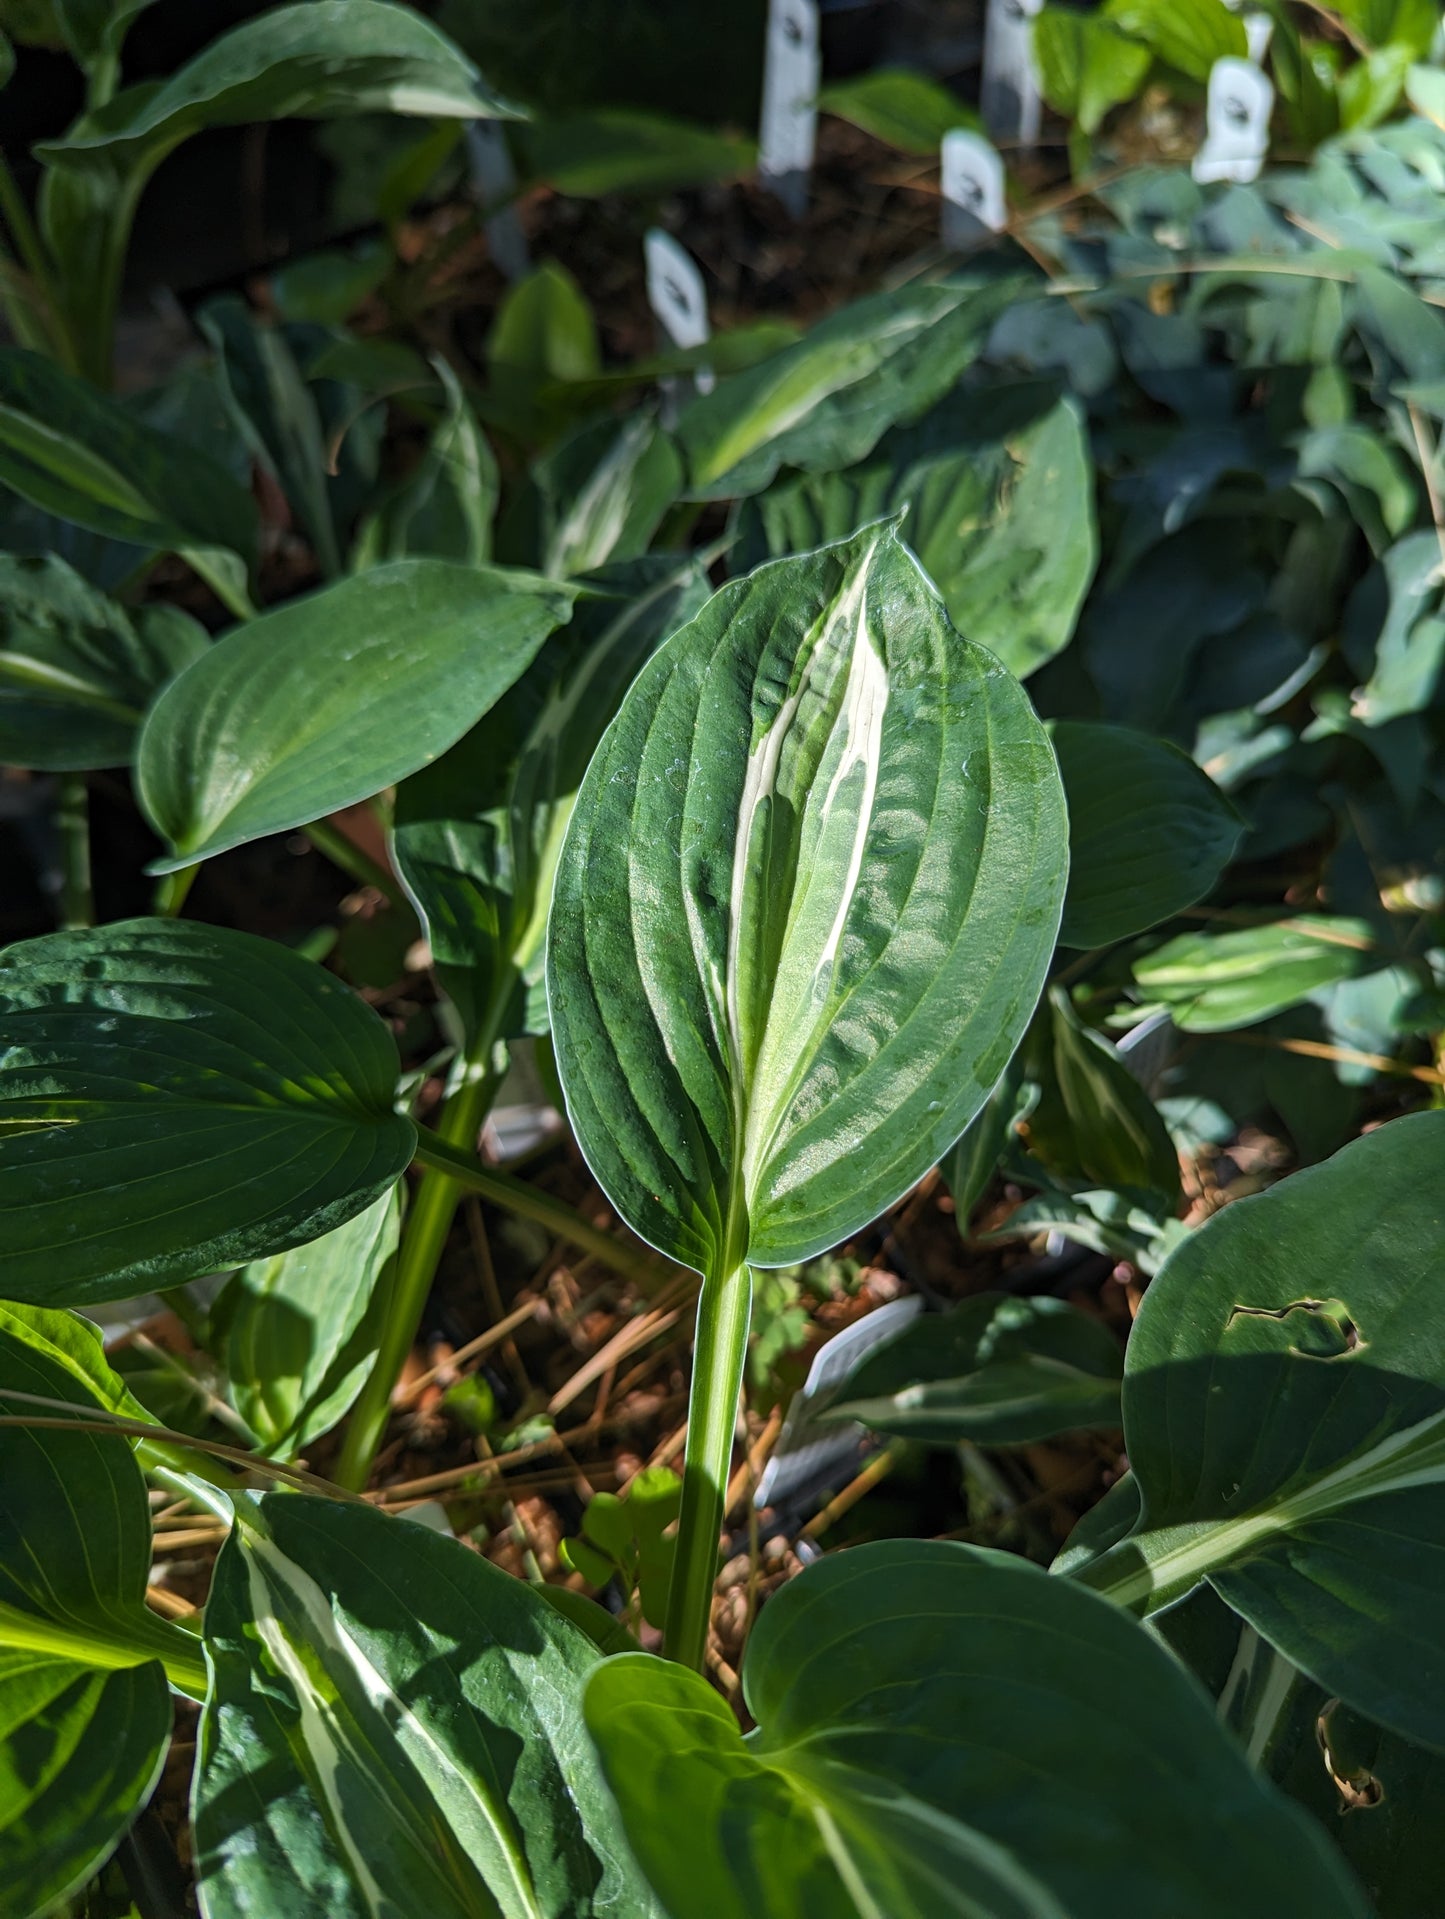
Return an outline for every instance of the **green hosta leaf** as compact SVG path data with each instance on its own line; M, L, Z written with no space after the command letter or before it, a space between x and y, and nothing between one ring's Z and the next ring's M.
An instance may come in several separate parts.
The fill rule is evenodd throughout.
M639 411L620 423L610 419L585 425L537 462L533 469L537 513L536 554L540 571L555 577L588 572L606 563L642 556L667 511L681 492L683 474L676 446L647 413Z
M261 322L243 300L231 294L208 301L197 313L197 325L215 352L216 379L234 423L249 450L277 483L304 530L324 576L334 577L341 569L329 474L333 460L315 394L305 379L284 328Z
M1293 1175L1262 1196L1231 1205L1185 1239L1152 1282L1129 1342L1124 1393L1125 1439L1143 1509L1130 1536L1082 1568L1080 1576L1121 1603L1155 1609L1181 1597L1203 1578L1268 1641L1324 1688L1406 1738L1445 1750L1445 1696L1433 1677L1445 1663L1445 1615L1439 1605L1438 1541L1445 1526L1445 1330L1437 1282L1445 1236L1445 1112L1396 1120L1352 1143L1324 1165Z
M619 193L671 192L743 176L755 165L756 150L752 141L658 114L613 107L587 113L545 117L515 130L513 141L524 179L544 182L564 195L593 198Z
M151 1794L163 1765L171 1729L171 1705L161 1668L155 1663L111 1671L38 1652L0 1648L0 1871L4 1876L6 1910L20 1919L51 1912L55 1903L80 1890L102 1865Z
M570 616L573 590L520 572L457 566L437 560L403 560L294 601L231 632L171 685L149 713L138 752L138 788L143 807L174 853L151 870L166 872L256 838L312 821L379 791L434 759L477 722L528 666L548 634Z
M1121 32L1142 42L1164 63L1192 79L1204 84L1215 61L1222 57L1247 58L1248 49L1243 20L1221 0L1106 0L1103 16Z
M148 1611L143 1600L150 1562L150 1521L144 1481L128 1440L116 1434L17 1428L4 1433L4 1496L0 1500L0 1868L5 1871L5 1910L22 1916L39 1911L83 1883L113 1849L155 1784L169 1739L171 1714L163 1659L178 1655L197 1691L203 1679L187 1637ZM10 1397L22 1393L74 1405L80 1413L110 1410L125 1395L103 1362L93 1329L67 1315L0 1305L0 1413L53 1418L55 1410Z
M942 1446L966 1440L985 1446L1021 1445L1089 1426L1118 1426L1123 1349L1103 1323L1054 1297L1018 1298L992 1293L978 1295L943 1315L923 1315L865 1358L839 1387L826 1416L853 1420L879 1431Z
M89 585L57 556L31 559L0 555L0 763L45 770L85 770L129 763L145 707L158 690L210 646L205 630L178 608L158 605L130 612Z
M1368 1908L1322 1833L1251 1770L1192 1679L1134 1622L1015 1558L945 1542L888 1542L830 1557L781 1588L759 1617L747 1647L743 1687L757 1730L743 1738L727 1705L698 1675L642 1654L607 1660L588 1681L585 1711L631 1845L672 1919L832 1919L844 1913L990 1919L1105 1919L1167 1912L1171 1919L1275 1919L1286 1911L1362 1919Z
M354 1400L370 1370L380 1333L377 1294L397 1246L400 1210L399 1190L395 1187L354 1218L315 1241L246 1266L236 1274L216 1308L216 1321L224 1327L223 1361L233 1405L268 1456L292 1458L337 1423Z
M411 1159L415 1130L393 1110L398 1055L386 1025L332 976L273 942L188 922L140 920L21 942L0 955L0 1207L8 1219L4 1287L11 1298L79 1304L127 1295L275 1253L315 1238L364 1210L392 1184Z
M1025 1086L1021 1061L1017 1053L1002 1078L939 1166L953 1200L960 1233L968 1235L970 1215L987 1188L1019 1121L1026 1113L1033 1100L1033 1091Z
M359 533L352 565L357 572L387 560L424 555L479 567L491 559L492 527L499 491L499 477L494 455L451 369L440 359L435 366L446 397L446 412L430 435L417 463L368 517Z
M57 21L75 58L84 65L118 54L132 21L155 0L53 0Z
M404 782L397 792L393 844L396 865L424 918L439 978L459 1008L470 1037L546 1030L540 991L546 919L562 838L581 780L603 731L642 664L665 637L694 616L709 596L706 578L696 561L657 556L613 567L582 584L573 623L550 641L527 674L483 721L437 762Z
M110 539L181 554L210 577L220 574L240 589L257 541L256 510L248 493L208 456L142 424L132 413L40 355L13 348L0 348L0 482L35 506Z
M1082 948L1101 947L1156 925L1208 895L1233 857L1246 824L1210 779L1179 748L1129 728L1078 721L1060 721L1050 729L1068 800L1070 825L1070 879L1060 936L1065 945Z
M956 128L980 128L979 113L938 82L904 68L877 68L870 72L830 84L819 91L818 108L854 124L876 138L903 151L935 158L944 135Z
M1023 296L1023 282L1008 280L914 285L852 303L810 330L804 339L753 368L720 381L712 393L695 398L683 412L676 428L688 470L692 498L734 498L761 490L785 464L820 473L845 468L866 457L889 426L918 417L954 384L962 370L979 354L999 313Z
M1373 935L1365 921L1303 915L1291 919L1223 932L1181 935L1135 963L1133 975L1147 998L1167 1006L1176 1024L1188 1031L1217 1032L1255 1023L1302 1001L1317 991L1372 969Z
M1351 714L1369 727L1383 725L1404 715L1433 709L1445 670L1445 593L1442 589L1440 536L1433 531L1408 535L1384 555L1383 572L1389 596L1388 609L1368 649L1368 679L1352 701Z
M770 564L724 589L644 667L588 768L563 848L549 933L548 983L558 1062L576 1132L602 1185L635 1230L689 1265L791 1265L832 1246L879 1213L938 1160L996 1084L1032 1010L1054 940L1066 868L1061 786L1043 733L1016 681L953 632L931 587L889 524L803 558Z
M1000 1228L984 1236L985 1244L1057 1233L1072 1242L1116 1260L1127 1260L1149 1275L1157 1270L1170 1249L1187 1231L1178 1221L1161 1217L1158 1195L1137 1189L1094 1188L1057 1183L1031 1161L1026 1168L1029 1182L1042 1185L1044 1190L1015 1209Z
M1112 108L1134 99L1142 88L1152 57L1149 48L1124 34L1105 17L1045 5L1034 21L1033 44L1042 95L1056 112L1076 121L1084 134L1095 134Z
M746 551L754 558L787 554L845 537L873 518L904 509L909 543L942 592L952 623L973 642L990 648L1015 675L1025 676L1066 646L1094 570L1097 551L1093 513L1093 474L1082 417L1075 402L1034 386L989 394L970 391L953 395L916 425L889 432L866 462L839 473L790 475L748 504L742 514Z
M1180 1196L1178 1155L1159 1112L1112 1044L1080 1022L1066 990L1054 985L1040 1010L1025 1049L1028 1068L1040 1091L1027 1120L1029 1149L1064 1185L1142 1192L1155 1197L1158 1212L1172 1211Z
M202 1723L194 1818L202 1908L209 1919L282 1912L290 1919L372 1919L385 1912L468 1919L654 1919L652 1898L612 1835L615 1822L580 1715L581 1685L600 1657L592 1641L526 1587L454 1541L362 1507L285 1494L238 1502L237 1525L221 1556L205 1623L213 1683Z
M454 45L412 9L382 0L306 0L306 4L276 7L220 36L165 81L126 88L101 108L85 115L63 139L46 143L37 151L49 166L117 165L144 176L181 141L206 127L241 125L284 118L324 118L375 111L443 118L514 115L516 111L485 91L473 66Z

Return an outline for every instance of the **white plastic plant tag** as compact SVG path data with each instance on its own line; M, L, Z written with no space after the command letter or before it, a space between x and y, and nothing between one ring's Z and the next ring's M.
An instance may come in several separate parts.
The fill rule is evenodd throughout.
M480 120L469 123L465 133L472 189L483 210L488 245L500 270L510 282L525 276L530 266L528 247L514 208L507 204L516 189L515 171L501 121ZM494 207L499 210L488 215L487 209Z
M710 337L705 287L699 267L688 253L669 233L654 227L645 234L644 247L647 291L650 305L667 340L678 349L691 350L704 346ZM711 369L700 365L693 374L699 392L711 391L715 383Z
M957 251L976 244L984 235L1001 230L1007 219L1004 166L996 149L981 135L966 129L954 129L945 134L941 143L941 186L942 198L940 236L944 247Z
M809 176L813 163L816 128L816 100L820 79L820 38L817 0L770 0L759 143L759 176L796 219L806 212Z
M1225 56L1214 63L1208 81L1206 138L1192 165L1193 178L1203 184L1221 181L1249 183L1257 178L1267 151L1270 118L1275 92L1267 76L1249 61Z
M1042 10L1043 0L988 0L984 37L981 108L986 127L994 141L1011 142L1030 148L1037 142L1041 121L1041 99L1033 50L1033 17Z
M1243 12L1243 22L1246 36L1248 60L1261 66L1272 37L1274 23L1270 15L1256 9L1251 9ZM1239 13L1244 6L1244 0L1224 0L1231 11Z
M924 1308L922 1298L911 1296L886 1303L829 1339L815 1356L805 1383L792 1402L777 1442L756 1488L754 1502L757 1509L784 1504L793 1490L801 1488L856 1452L864 1428L853 1422L818 1424L810 1415L818 1396L839 1383L870 1351L891 1339Z

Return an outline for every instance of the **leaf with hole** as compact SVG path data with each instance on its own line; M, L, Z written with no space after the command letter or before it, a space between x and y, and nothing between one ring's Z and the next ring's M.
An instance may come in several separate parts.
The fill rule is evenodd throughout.
M395 1044L383 1022L335 978L275 942L188 922L138 920L21 942L0 955L0 1202L9 1220L4 1287L12 1298L78 1304L127 1296L304 1244L361 1212L388 1189L412 1159L413 1124L392 1109L398 1066Z
M1423 1113L1390 1122L1259 1197L1232 1204L1184 1240L1149 1286L1128 1346L1123 1400L1126 1445L1141 1506L1134 1530L1076 1574L1120 1603L1154 1611L1187 1595L1203 1578L1270 1643L1330 1692L1408 1740L1445 1750L1445 1692L1433 1679L1445 1666L1436 1543L1445 1524L1445 1323L1435 1297L1445 1226L1440 1169L1445 1160L1445 1113Z

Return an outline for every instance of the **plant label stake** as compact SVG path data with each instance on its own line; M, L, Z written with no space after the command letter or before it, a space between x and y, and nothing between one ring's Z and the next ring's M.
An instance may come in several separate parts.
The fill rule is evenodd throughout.
M1261 66L1271 40L1274 24L1270 15L1255 9L1243 12L1243 24L1245 29L1247 46L1247 57L1253 63ZM1232 12L1240 12L1245 0L1224 0Z
M645 234L644 251L649 302L666 339L677 349L690 350L704 346L710 337L705 284L695 261L671 235L654 227ZM698 392L712 392L716 380L711 368L699 365L692 376ZM664 391L675 399L679 381L664 381Z
M1257 179L1266 153L1274 90L1267 76L1249 61L1225 56L1214 63L1208 82L1206 139L1192 165L1193 178L1203 184L1221 181L1248 183Z
M807 207L808 183L814 156L816 125L816 100L820 79L820 38L817 0L770 0L759 146L759 176L795 219L802 219Z
M1006 223L1003 161L995 148L983 136L961 127L945 134L941 143L941 186L942 200L940 234L944 247L955 252L970 247L989 234L999 232Z
M1034 16L1041 11L1043 0L989 0L985 26L981 106L985 125L994 141L1009 141L1030 149L1037 142L1041 121L1041 100L1032 42Z
M530 265L527 243L513 206L508 203L516 188L516 174L501 122L494 120L476 120L467 125L465 134L472 188L483 209L498 208L483 219L488 244L497 265L510 283L524 277Z
M812 1416L812 1406L851 1373L865 1356L895 1336L923 1310L923 1300L915 1295L888 1302L825 1341L815 1356L803 1387L794 1397L777 1442L758 1483L754 1497L755 1509L785 1506L841 1464L854 1460L866 1429L856 1422L836 1422L821 1426Z

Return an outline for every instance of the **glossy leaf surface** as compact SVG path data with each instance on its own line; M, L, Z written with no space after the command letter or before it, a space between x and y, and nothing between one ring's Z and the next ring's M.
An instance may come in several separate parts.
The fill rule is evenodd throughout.
M1168 1912L1172 1919L1215 1919L1224 1907L1246 1919L1275 1919L1284 1909L1361 1919L1367 1908L1318 1830L1251 1771L1191 1678L1128 1618L1015 1558L944 1542L887 1542L829 1557L783 1587L762 1612L748 1642L743 1687L758 1730L743 1738L727 1705L699 1676L642 1654L608 1659L588 1682L585 1710L631 1845L673 1919L833 1919L842 1914L887 1914L896 1919L1116 1919L1120 1913Z
M1065 989L1053 985L1039 1011L1024 1052L1028 1070L1039 1094L1027 1121L1028 1148L1063 1184L1153 1194L1160 1213L1172 1211L1180 1195L1178 1154L1160 1114L1112 1043L1080 1020Z
M411 9L382 0L310 0L305 4L276 7L220 36L165 81L128 88L80 121L63 139L44 144L39 153L51 165L113 164L146 173L179 142L202 129L286 118L326 118L341 114L388 112L439 118L465 118L514 112L482 88L476 70L451 42Z
M396 801L393 849L398 869L422 912L439 976L473 1035L484 1029L506 1037L545 1027L545 1005L540 990L547 913L563 836L583 774L604 729L641 666L662 640L694 616L708 597L707 579L695 562L658 556L604 570L583 588L572 623L550 641L521 682L450 753L402 784Z
M1445 1238L1445 1113L1425 1113L1390 1122L1260 1196L1231 1205L1185 1239L1149 1287L1128 1347L1124 1399L1126 1445L1143 1508L1134 1531L1080 1574L1122 1603L1157 1609L1206 1579L1257 1631L1326 1689L1408 1739L1445 1750L1445 1695L1429 1676L1445 1668L1445 1619L1439 1605L1438 1544L1445 1518L1445 1330L1437 1284Z
M8 1218L4 1285L11 1298L83 1304L169 1284L307 1242L364 1210L390 1186L411 1159L415 1130L392 1109L398 1065L394 1041L384 1023L335 978L274 942L189 922L140 920L21 942L0 956L0 1202Z
M174 850L152 870L167 871L256 838L309 822L376 793L439 755L473 725L525 670L549 633L570 616L571 591L530 574L458 566L436 560L402 560L290 603L229 633L166 690L149 714L138 753L138 787L146 813Z
M1317 915L1300 915L1253 927L1181 935L1135 963L1134 976L1147 999L1167 1006L1176 1025L1186 1030L1207 1033L1252 1024L1300 1002L1316 992L1370 970L1373 953L1373 930L1363 921Z
M213 1684L202 1724L194 1817L202 1908L208 1919L284 1911L288 1919L371 1919L375 1914L424 1912L447 1919L651 1919L652 1899L610 1834L614 1822L579 1710L582 1682L600 1658L591 1640L517 1580L450 1539L360 1506L275 1494L238 1506L237 1527L221 1555L206 1623Z
M397 1245L400 1209L398 1188L394 1188L348 1222L308 1244L247 1265L234 1276L215 1312L224 1329L223 1360L233 1405L269 1457L292 1458L335 1424L352 1404L373 1362L379 1333L377 1294Z
M100 535L153 550L175 551L210 569L229 567L240 584L257 545L257 518L249 493L206 455L144 425L119 404L36 353L0 347L0 482L38 507Z
M1117 1426L1124 1351L1104 1323L1055 1298L980 1294L945 1314L921 1316L866 1359L840 1386L829 1417L852 1419L879 1431L946 1446L966 1439L983 1446L1020 1445L1084 1427Z
M0 763L44 770L87 770L129 763L145 708L157 691L210 646L205 630L177 607L161 605L130 611L91 587L58 556L31 559L0 555Z
M1129 728L1063 720L1050 729L1068 800L1070 827L1070 880L1059 938L1070 947L1093 948L1122 939L1167 919L1209 893L1235 853L1246 826L1236 810L1192 760L1172 745Z
M946 392L984 344L994 319L1021 291L1017 281L921 284L859 300L822 321L801 341L755 367L724 380L684 409L677 427L694 498L725 498L758 492L785 465L826 473L865 458L889 426L915 418Z
M906 510L903 533L944 597L951 622L966 638L994 652L1011 672L1023 678L1068 644L1098 554L1093 509L1094 478L1082 414L1074 401L1032 384L1021 389L955 392L916 424L887 433L867 460L844 471L788 475L743 508L744 554L753 558L799 552L842 537L883 514Z
M1053 944L1065 874L1063 798L1044 734L1016 681L954 633L930 585L888 524L803 558L771 564L723 590L644 667L587 771L562 853L549 934L548 987L559 1068L576 1132L604 1189L644 1238L706 1272L724 1258L774 1266L811 1257L869 1221L936 1162L996 1084L1031 1012Z
M150 1561L150 1523L144 1482L127 1439L102 1433L16 1428L4 1433L4 1492L0 1502L0 1861L5 1867L5 1910L28 1916L79 1885L111 1851L154 1786L170 1735L171 1710L161 1657L172 1649L178 1632L148 1611L143 1601ZM93 1383L92 1367L118 1387L104 1364L93 1329L67 1315L0 1304L0 1410L9 1415L44 1412L8 1395L21 1392L93 1412L120 1396Z

